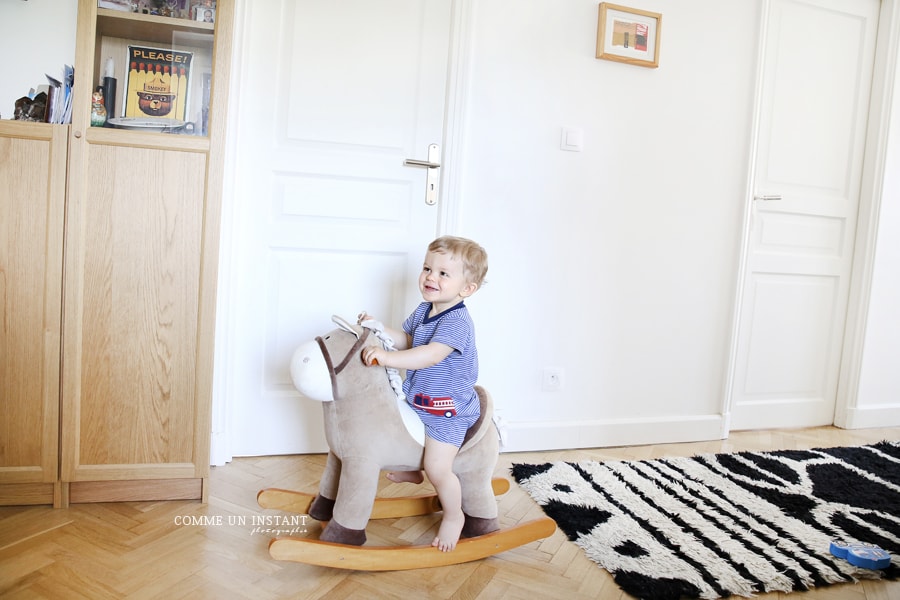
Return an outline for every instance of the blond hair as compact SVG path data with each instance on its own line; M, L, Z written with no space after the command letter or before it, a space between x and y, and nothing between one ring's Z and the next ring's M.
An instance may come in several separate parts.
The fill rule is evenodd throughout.
M474 283L480 288L483 284L488 268L487 253L480 245L473 241L465 238L453 236L443 236L434 240L428 247L429 252L448 254L463 261L463 270L469 282Z

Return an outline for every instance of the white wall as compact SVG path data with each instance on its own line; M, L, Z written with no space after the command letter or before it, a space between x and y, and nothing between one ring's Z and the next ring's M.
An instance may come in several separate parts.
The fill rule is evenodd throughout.
M760 1L646 0L640 7L663 13L660 68L648 69L594 59L598 3L593 0L478 0L471 3L471 54L459 193L458 232L482 241L491 255L490 283L471 300L482 356L482 378L511 427L512 445L549 448L713 438L721 434L721 417L746 179ZM900 342L895 308L900 301L900 122L900 101L895 93L889 165L884 188L870 307L857 408L878 410L880 425L900 425L900 378L896 365ZM0 112L8 119L14 100L74 59L75 0L0 0L0 47L7 59L0 82ZM564 390L554 393L541 392L540 371L546 365L565 369ZM558 140L563 126L584 130L584 152L561 152Z
M4 58L0 83L0 116L5 119L12 118L16 100L27 95L32 87L37 91L39 86L47 83L45 73L60 80L64 64L74 65L77 4L77 0L0 0L0 46Z
M696 0L675 5L658 0L642 3L644 9L664 13L658 70L594 59L598 3L591 0L530 0L527 9L514 0L474 2L475 42L468 113L465 181L461 191L461 232L483 242L490 255L489 283L468 303L477 321L483 380L513 430L512 443L527 436L530 446L565 447L715 437L719 435L746 185L760 3ZM542 393L539 373L547 365L565 369L564 391ZM584 129L584 150L579 154L559 149L562 127Z

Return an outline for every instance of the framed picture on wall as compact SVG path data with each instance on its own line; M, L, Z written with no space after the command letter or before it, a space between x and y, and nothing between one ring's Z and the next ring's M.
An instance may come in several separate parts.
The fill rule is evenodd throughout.
M658 67L661 20L661 14L603 2L599 6L599 14L596 58L653 68Z

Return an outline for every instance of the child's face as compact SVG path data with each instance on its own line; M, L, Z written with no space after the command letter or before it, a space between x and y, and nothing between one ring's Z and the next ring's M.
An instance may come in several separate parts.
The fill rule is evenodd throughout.
M431 302L438 312L451 307L472 294L477 288L476 284L469 282L465 274L462 261L449 254L443 253L427 252L422 270L419 277L419 288L424 300Z

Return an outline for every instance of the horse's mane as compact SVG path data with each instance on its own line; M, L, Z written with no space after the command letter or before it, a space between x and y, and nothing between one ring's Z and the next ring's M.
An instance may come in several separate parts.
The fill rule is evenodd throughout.
M394 351L394 341L384 330L383 324L379 321L373 319L369 319L360 323L361 326L370 330L381 343L385 350ZM398 370L396 368L386 367L385 369L391 386L399 400L405 401L405 394L402 388L403 382Z

